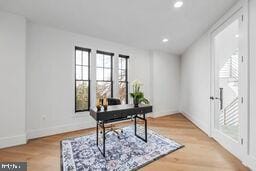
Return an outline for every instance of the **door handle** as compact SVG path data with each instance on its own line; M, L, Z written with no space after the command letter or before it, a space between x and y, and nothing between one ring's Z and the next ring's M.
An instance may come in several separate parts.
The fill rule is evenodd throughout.
M210 100L216 100L214 99L218 100L221 98L210 96Z
M220 110L224 109L223 108L223 88L220 88L220 99L219 97L220 103Z
M220 89L219 93L220 93L219 97L215 97L211 96L210 99L212 100L217 99L215 100L220 100L220 110L224 109L223 108L223 88L218 88Z

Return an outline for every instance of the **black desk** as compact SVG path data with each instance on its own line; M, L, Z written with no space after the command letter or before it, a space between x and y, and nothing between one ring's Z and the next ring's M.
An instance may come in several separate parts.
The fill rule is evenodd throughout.
M101 111L97 111L97 108L91 108L90 110L90 114L96 121L96 138L97 146L100 151L105 158L105 138L106 140L105 133L105 128L104 124L106 123L110 123L124 120L128 120L132 118L134 118L135 132L135 136L136 136L146 142L147 142L147 121L145 115L152 112L152 106L150 105L138 105L140 106L135 108L133 104L128 104L124 105L118 105L108 106L108 110L104 111L103 108ZM140 137L137 133L137 120L135 119L139 119L144 121L145 138ZM102 128L103 132L103 151L99 148L98 143L98 136L99 126Z

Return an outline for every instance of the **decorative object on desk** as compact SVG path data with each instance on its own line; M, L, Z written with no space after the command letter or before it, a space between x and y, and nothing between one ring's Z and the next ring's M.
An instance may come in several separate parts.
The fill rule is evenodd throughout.
M148 130L148 142L146 143L139 139L134 136L134 126L123 127L123 133L119 140L113 131L106 135L106 142L107 146L106 157L104 158L98 149L96 145L95 134L64 140L61 143L61 158L62 166L61 170L65 171L76 170L136 170L162 157L183 147L184 146L155 132L151 130ZM139 127L138 127L138 129L144 129Z
M135 79L132 83L132 87L133 91L134 92L130 93L130 95L133 99L134 106L137 107L139 107L137 106L141 103L149 104L149 101L144 97L144 93L140 90L142 85L142 83L140 81L136 80Z
M105 112L107 110L108 106L108 101L106 97L104 97L103 101L103 105Z
M97 99L96 103L96 107L98 111L100 111L102 106L101 101L101 99Z

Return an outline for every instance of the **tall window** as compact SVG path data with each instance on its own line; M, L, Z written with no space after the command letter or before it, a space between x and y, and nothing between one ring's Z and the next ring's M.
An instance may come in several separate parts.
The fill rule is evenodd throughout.
M128 75L128 60L129 56L121 55L119 55L119 97L122 103L123 104L128 103L128 77L127 79Z
M103 98L104 96L109 97L113 97L113 93L112 74L112 59L114 54L112 53L97 51L96 60L96 98Z
M84 111L88 111L90 106L90 51L92 50L88 49L79 47L75 47L75 111L78 112Z

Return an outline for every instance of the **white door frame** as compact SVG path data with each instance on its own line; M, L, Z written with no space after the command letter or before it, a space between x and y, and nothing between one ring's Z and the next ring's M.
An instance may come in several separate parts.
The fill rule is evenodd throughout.
M237 150L231 149L227 142L221 141L219 138L217 141L228 150L237 157L241 159L245 159L245 157L249 152L249 141L248 137L249 131L249 119L248 121L249 115L249 98L248 94L249 86L248 72L249 68L248 61L248 50L249 52L248 41L248 0L241 0L231 9L214 25L210 31L210 38L211 60L211 90L210 95L213 96L215 95L215 64L213 40L214 34L230 20L237 12L241 12L243 16L243 23L241 27L242 33L243 33L242 38L242 45L243 45L239 51L239 59L243 58L243 62L241 64L241 74L242 76L241 83L239 92L243 98L243 102L240 106L240 112L243 117L240 122L241 126L240 130L241 144L241 151ZM214 125L214 101L211 101L210 105L211 111L210 117L211 123L210 121L211 127L210 136L213 137Z

